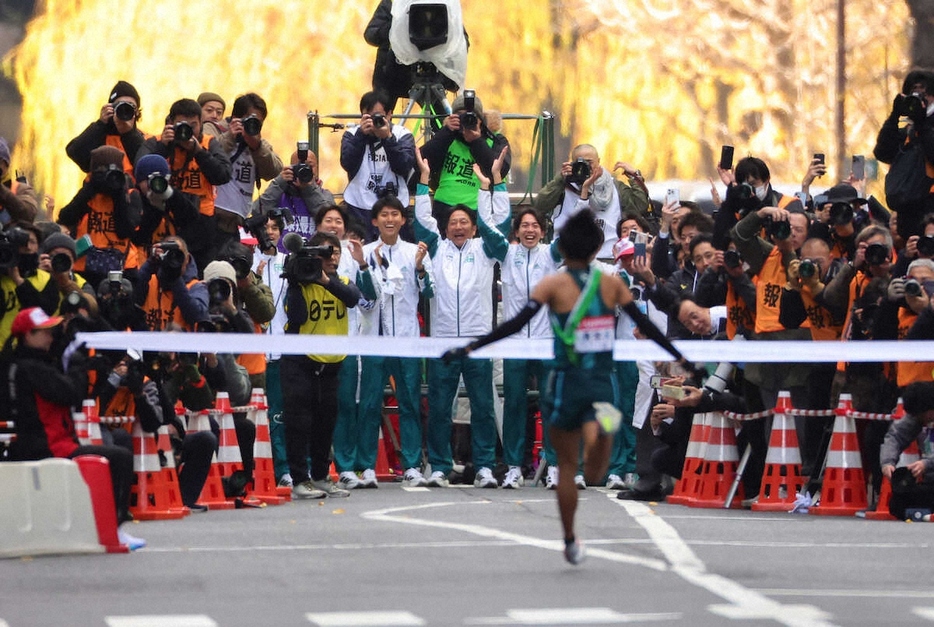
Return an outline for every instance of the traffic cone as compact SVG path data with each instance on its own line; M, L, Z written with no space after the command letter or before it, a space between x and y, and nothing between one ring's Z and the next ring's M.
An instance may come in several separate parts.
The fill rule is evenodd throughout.
M266 399L264 392L261 388L252 388L250 404L253 409L248 413L248 417L254 424L256 428L256 437L254 443L254 479L249 495L266 504L279 505L291 500L291 491L284 495L279 492L276 481L273 462Z
M841 394L835 416L834 428L826 459L825 470L819 504L809 507L809 514L847 516L867 508L866 484L862 466L860 451L855 428L855 419L847 414L852 410L852 398L850 394Z
M773 422L768 451L758 501L751 506L753 511L789 511L795 502L797 494L803 487L804 483L802 472L799 445L793 417L790 393L786 391L780 391L773 413Z
M85 399L82 404L82 408L87 426L88 445L103 445L99 413L95 399Z
M212 458L212 464L198 500L197 504L206 506L210 509L222 510L235 508L235 502L227 500L224 493L221 470L218 464L216 452ZM189 414L188 419L187 430L191 432L196 431L211 431L210 422L207 412L201 412L196 414Z
M687 505L697 497L700 485L700 476L703 466L711 420L711 413L695 413L681 477L676 483L672 494L666 498L666 502L681 505Z
M165 520L182 518L191 512L181 504L181 497L178 489L177 478L169 481L160 462L159 449L152 434L144 432L139 422L134 422L133 427L134 468L135 480L131 487L130 510L135 520ZM174 474L174 462L172 471Z
M72 417L76 435L81 445L89 445L88 423L84 411L80 412L72 412Z
M889 513L889 502L892 494L891 481L888 477L883 476L877 506L875 511L866 513L866 518L872 520L896 520L896 518ZM913 440L902 452L897 463L897 467L904 467L920 459L920 451L918 445L917 440ZM902 400L900 397L892 416L894 421L900 420L905 414Z
M704 460L701 470L697 498L687 503L690 507L713 508L722 508L726 502L726 497L735 479L738 463L737 448L734 429L722 413L716 412L712 414ZM740 507L743 496L741 485L737 494L733 501L735 509Z

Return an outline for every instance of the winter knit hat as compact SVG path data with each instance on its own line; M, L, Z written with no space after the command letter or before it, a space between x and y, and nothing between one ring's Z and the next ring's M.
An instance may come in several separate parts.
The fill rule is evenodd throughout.
M237 282L235 269L228 261L213 261L206 266L203 275L203 279L204 283L209 283L213 280L219 278L228 280L231 284L236 285Z
M216 93L212 92L203 92L197 97L197 101L199 105L204 106L208 102L217 101L215 102L220 102L224 109L226 110L226 102L221 96Z
M92 172L98 169L107 169L111 164L122 170L125 156L124 152L115 147L106 145L93 149L90 153L90 166L89 170Z
M40 253L46 254L57 248L63 248L67 249L71 252L72 257L76 257L76 247L75 240L65 233L53 233L45 238L40 245Z
M138 92L134 86L125 81L122 80L117 82L111 91L108 102L112 104L120 97L132 97L135 101L138 108L141 104L140 97Z
M149 154L140 158L135 165L134 176L137 181L142 181L147 180L150 174L155 173L159 173L167 176L171 171L168 163L166 159L160 155L154 154Z

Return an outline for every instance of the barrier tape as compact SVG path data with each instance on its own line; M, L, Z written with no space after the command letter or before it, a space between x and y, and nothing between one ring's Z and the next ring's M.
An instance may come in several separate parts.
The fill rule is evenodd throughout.
M755 420L769 416L774 415L775 410L766 410L758 412L743 414L726 411L720 412L726 417L739 422ZM894 419L893 413L876 413L864 412L853 410L847 410L844 415L851 418L881 421L890 421ZM792 409L784 413L793 416L818 417L830 417L836 415L836 411L832 409L828 410L798 410Z
M100 416L99 418L100 424L109 425L121 425L133 423L135 420L135 416Z
M851 410L846 412L846 415L852 418L879 421L889 421L893 420L893 414L862 412Z
M438 358L448 349L464 346L470 338L237 334L140 332L101 332L97 333L78 333L76 341L101 350L135 349L141 351L208 352L226 352L253 354L399 356L418 358ZM934 354L934 341L889 340L864 342L810 341L716 341L678 340L673 343L687 358L695 362L768 363L815 363L904 361L905 354ZM485 347L471 354L477 358L553 359L553 339L516 339L510 338ZM614 344L614 359L618 361L672 361L671 356L654 342L643 340L617 340Z
M738 421L749 421L762 418L773 415L774 411L772 410L766 410L747 414L742 414L726 411L720 412L726 417Z

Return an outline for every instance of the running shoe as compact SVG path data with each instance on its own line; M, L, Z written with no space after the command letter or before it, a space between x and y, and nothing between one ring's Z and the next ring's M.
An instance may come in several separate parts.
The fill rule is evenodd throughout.
M511 466L505 476L501 487L505 489L517 489L524 484L524 479L522 475L521 468L517 466Z
M489 468L483 467L478 470L474 482L474 488L497 488L499 484Z
M449 482L446 476L443 472L439 471L434 471L429 477L427 481L427 487L435 487L446 488L449 486Z
M428 485L428 480L426 479L418 468L413 467L406 470L403 477L403 487L424 487Z

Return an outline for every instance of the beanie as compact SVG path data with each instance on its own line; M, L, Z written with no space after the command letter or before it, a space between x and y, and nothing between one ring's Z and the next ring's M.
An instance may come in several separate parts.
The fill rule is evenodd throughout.
M237 281L236 277L236 273L233 267L229 262L223 261L213 261L206 266L203 275L203 281L209 284L212 280L220 278L228 280L231 284L236 285Z
M203 92L197 97L197 101L199 105L203 107L207 102L215 101L220 103L226 111L226 102L221 96L216 93L212 92Z
M76 247L75 240L67 234L59 232L60 233L53 233L46 237L42 242L39 249L40 253L47 254L52 250L58 248L66 248L71 252L72 257L76 257Z
M0 137L0 161L4 161L9 165L11 162L11 156L8 144L5 138Z
M134 99L138 108L141 104L140 97L138 92L135 87L126 81L120 80L116 84L111 91L108 102L112 104L120 97L130 97Z
M465 109L465 99L463 93L460 93L455 99L451 107L452 112ZM474 99L474 112L479 116L483 116L483 106L479 97L475 96Z
M154 154L149 154L140 158L135 165L134 176L137 182L147 180L150 174L157 172L164 175L168 175L171 171L168 163L166 159L160 155Z
M90 166L89 171L93 172L98 169L108 169L108 165L113 165L122 171L125 156L124 152L115 147L104 145L93 149L90 153Z

